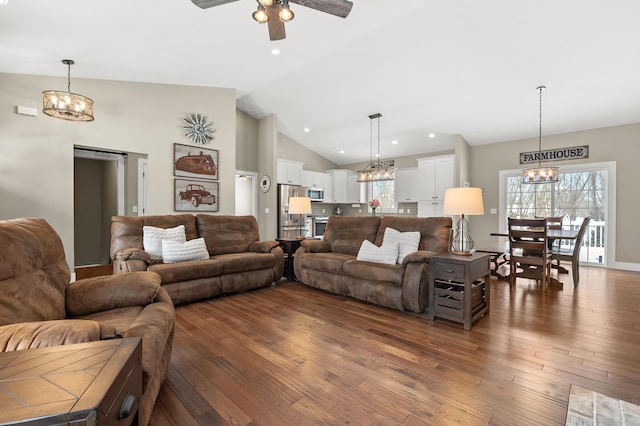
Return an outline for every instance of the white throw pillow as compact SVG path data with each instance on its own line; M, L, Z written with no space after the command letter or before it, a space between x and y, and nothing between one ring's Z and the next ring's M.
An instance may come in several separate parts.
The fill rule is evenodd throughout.
M409 254L418 250L421 235L419 231L401 232L393 228L387 227L384 234L382 246L388 243L398 243L398 252L397 263L401 264L404 258Z
M169 240L179 242L186 242L186 237L184 224L176 227L167 229L150 226L143 226L143 246L145 251L153 258L162 258L162 240Z
M372 262L390 264L395 264L398 256L398 243L390 243L384 244L380 247L379 247L365 239L360 248L357 256L357 260L369 261Z
M208 259L209 255L204 238L199 238L183 242L179 242L168 240L163 240L162 245L163 263L174 263L195 260L201 260Z

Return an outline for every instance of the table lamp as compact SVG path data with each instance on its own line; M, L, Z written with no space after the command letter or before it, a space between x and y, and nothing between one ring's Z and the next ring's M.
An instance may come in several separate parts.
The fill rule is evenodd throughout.
M474 243L470 236L470 227L465 215L484 215L483 201L482 196L482 189L473 187L461 187L446 189L444 197L443 214L450 215L460 215L452 241L452 253L460 255L471 255L470 251L473 247Z
M304 238L302 231L304 221L302 215L308 214L312 213L311 203L311 199L308 197L289 197L289 204L288 213L300 215L299 226L300 224L300 236L295 238Z

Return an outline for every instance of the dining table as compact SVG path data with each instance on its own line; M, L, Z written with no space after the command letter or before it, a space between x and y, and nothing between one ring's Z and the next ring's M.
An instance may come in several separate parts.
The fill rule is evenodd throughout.
M546 236L549 241L549 246L551 246L552 242L556 240L576 240L580 229L547 229ZM550 286L562 289L564 284L554 277L550 277ZM489 235L500 237L509 237L508 229L504 231L493 232ZM553 268L558 270L558 273L568 274L568 270L560 265L552 265Z

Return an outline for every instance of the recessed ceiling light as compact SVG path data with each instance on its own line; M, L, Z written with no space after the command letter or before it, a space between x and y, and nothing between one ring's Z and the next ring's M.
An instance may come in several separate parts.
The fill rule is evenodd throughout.
M304 129L305 132L310 132L310 128L306 127Z
M391 143L395 145L399 144L398 143L398 141L396 140L392 140Z
M430 138L435 138L436 134L435 136L435 133L431 133L427 136Z
M344 150L340 150L340 154L344 154L346 152Z
M9 1L10 0L0 0L0 5L7 5Z
M280 54L280 50L278 49L274 49L271 51L272 55L276 55Z

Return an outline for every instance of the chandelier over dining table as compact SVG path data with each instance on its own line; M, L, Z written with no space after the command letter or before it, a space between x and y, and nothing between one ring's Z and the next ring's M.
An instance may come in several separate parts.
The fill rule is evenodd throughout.
M558 175L559 171L558 167L541 167L542 152L541 148L542 132L542 92L545 90L546 86L540 86L536 89L539 93L539 126L538 151L537 155L538 163L538 167L526 169L522 170L523 183L528 184L554 183L558 181Z

